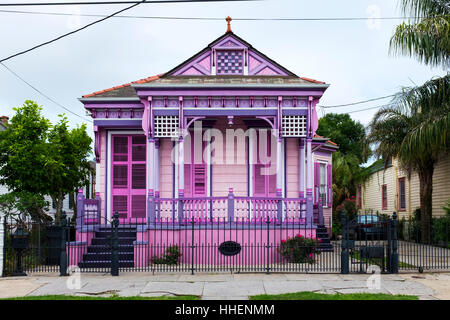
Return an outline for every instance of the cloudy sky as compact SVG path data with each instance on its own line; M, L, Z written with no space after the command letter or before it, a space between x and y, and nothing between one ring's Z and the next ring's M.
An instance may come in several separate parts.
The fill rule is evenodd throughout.
M197 52L226 31L226 21L201 21L113 18L64 39L21 56L9 60L4 63L33 85L77 114L85 116L83 106L77 99L82 95L167 71ZM432 77L444 74L443 70L429 68L410 58L389 55L389 40L399 20L357 21L232 21L232 28L235 33L250 42L256 48L298 75L325 81L331 85L322 98L320 105L332 105L348 103L393 94L403 86L421 84ZM401 17L397 0L319 0L315 1L295 0L267 0L254 2L205 3L179 4L145 4L127 11L125 15L183 17L252 18L331 18L354 17ZM0 12L0 59L75 29L100 18L90 17L20 14ZM55 123L59 114L66 113L72 126L87 121L65 111L28 87L0 65L0 115L13 116L13 108L20 105L27 99L33 99L43 106L45 116ZM109 14L128 5L33 7L0 7L0 10L12 10L93 14ZM333 110L337 112L348 112L382 104L389 100L382 100ZM351 113L353 118L366 124L371 120L375 110ZM30 2L30 0L1 0L1 2ZM88 122L88 128L92 133L92 124Z

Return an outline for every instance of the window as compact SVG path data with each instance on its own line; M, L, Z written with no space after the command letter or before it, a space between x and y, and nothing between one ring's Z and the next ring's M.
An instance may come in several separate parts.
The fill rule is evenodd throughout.
M203 156L205 149L207 145L206 141L203 141L202 149L196 147L193 139L195 133L191 132L189 142L185 144L185 153L184 158L186 163L184 165L184 182L185 188L184 193L185 197L203 197L207 195L207 165Z
M272 155L272 149L274 149L272 145L272 141L271 130L257 130L256 155L256 162L253 166L253 170L254 196L268 197L272 197L276 196L276 170L272 170L276 167L276 164L271 162L273 159ZM263 134L267 134L265 142L262 136L262 138L259 137ZM266 142L265 146L262 144Z
M358 185L357 192L357 205L358 209L361 209L362 207L362 186L360 185Z
M145 218L146 214L146 137L143 135L112 135L112 213L118 211L120 219L135 218Z
M320 163L320 196L323 206L326 206L327 204L327 164L325 163Z
M399 210L402 211L406 210L406 189L405 178L403 177L404 178L399 178L398 188L399 188L398 192L398 196Z
M383 185L382 186L382 210L386 210L388 209L388 205L387 190L387 185L385 184Z

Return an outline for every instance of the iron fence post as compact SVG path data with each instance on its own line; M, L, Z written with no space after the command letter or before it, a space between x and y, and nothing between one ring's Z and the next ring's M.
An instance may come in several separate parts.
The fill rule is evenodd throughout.
M84 221L84 202L85 198L83 193L83 189L79 189L78 191L77 200L77 210L76 225L78 226L82 226Z
M348 274L349 272L349 254L348 249L349 243L348 222L348 220L346 214L344 210L342 210L341 213L342 236L341 257L341 274Z
M1 277L5 276L6 272L6 260L6 233L7 223L6 216L5 214L3 222L0 222L2 228L0 234L0 242L1 240L0 247L0 275Z
M62 212L61 221L61 241L60 262L60 276L67 276L67 261L66 240L66 233L67 219L66 212L64 211Z
M269 217L268 216L266 221L267 227L267 242L266 246L267 250L266 255L266 274L270 274L270 267L269 263L270 263L269 259L270 255L270 224L271 222Z
M393 213L392 222L392 255L390 260L391 264L391 267L390 272L393 273L398 273L399 264L398 257L398 248L397 229L397 225L398 221L397 220L397 216L396 212Z
M112 248L111 257L111 275L113 276L117 276L119 275L119 271L118 250L118 236L119 218L119 214L117 211L114 213L112 229L113 233L112 238L112 243L111 250Z
M151 189L149 189L148 194L148 221L147 221L149 225L154 223L155 221L155 198Z
M178 203L178 223L181 224L183 223L184 219L184 214L183 197L183 193L180 192L179 194Z
M194 275L194 256L195 258L194 251L195 247L194 242L194 225L195 223L193 215L191 218L191 254L191 275Z

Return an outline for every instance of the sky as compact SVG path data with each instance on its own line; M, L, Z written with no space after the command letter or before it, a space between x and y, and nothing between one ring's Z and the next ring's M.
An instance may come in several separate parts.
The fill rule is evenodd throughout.
M43 115L55 124L59 115L65 113L72 127L87 122L89 133L93 136L92 123L87 121L83 106L77 99L85 94L166 72L193 55L226 31L226 20L210 21L133 19L112 18L54 43L4 62L9 67L41 91L83 118L72 115L34 91L12 75L0 65L0 115L13 116L13 108L22 105L27 98L33 100L43 107ZM299 76L317 79L330 84L319 104L324 106L349 103L394 94L405 86L419 85L432 78L444 74L445 70L426 66L409 57L400 57L389 54L389 41L399 20L369 20L360 21L232 21L232 30L259 50ZM313 1L265 0L252 2L153 4L143 4L122 14L129 15L154 16L238 18L315 18L360 17L402 17L397 0L319 0ZM93 17L37 15L0 12L0 59L75 29L98 19ZM28 7L0 7L0 10L13 10L94 14L110 14L128 5L104 5L100 6ZM369 103L326 110L341 113L349 112L387 103L387 99ZM352 118L367 126L376 110L350 113ZM0 2L31 2L31 0L0 0ZM319 116L323 116L323 109L319 109ZM53 3L59 0L46 0Z

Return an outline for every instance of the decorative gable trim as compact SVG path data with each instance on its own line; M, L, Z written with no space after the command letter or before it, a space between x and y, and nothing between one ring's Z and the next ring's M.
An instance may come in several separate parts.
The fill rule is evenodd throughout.
M211 43L204 49L195 55L168 72L164 76L173 76L212 75L224 74L224 72L218 72L217 67L217 56L220 51L242 51L242 72L239 74L248 75L271 76L292 76L297 77L296 75L283 67L260 52L252 47L253 46L230 31L223 35ZM239 62L233 60L232 63L239 66Z

